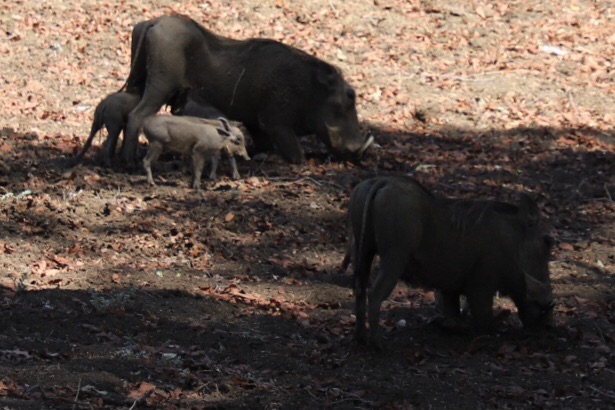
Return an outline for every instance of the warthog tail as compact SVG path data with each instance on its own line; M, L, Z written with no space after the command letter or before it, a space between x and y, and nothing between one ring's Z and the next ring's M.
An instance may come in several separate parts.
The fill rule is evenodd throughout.
M354 265L355 272L363 272L360 278L355 278L355 281L359 280L359 283L367 284L370 275L371 267L365 267L364 269L360 266L364 257L368 251L366 248L366 241L369 235L373 236L373 226L371 223L368 227L368 221L372 220L373 210L373 205L374 199L380 189L384 188L387 184L387 180L379 180L371 187L365 199L362 218L361 229L359 236L358 248L354 255Z

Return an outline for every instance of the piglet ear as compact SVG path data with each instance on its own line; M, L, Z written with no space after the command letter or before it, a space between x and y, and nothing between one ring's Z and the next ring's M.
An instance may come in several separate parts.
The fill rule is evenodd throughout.
M230 125L227 119L223 117L219 117L218 119L222 124L224 128L227 132L230 132Z
M540 211L536 203L528 194L522 193L520 196L519 205L519 209L518 213L520 218L527 227L532 227L537 225L539 221L540 217Z

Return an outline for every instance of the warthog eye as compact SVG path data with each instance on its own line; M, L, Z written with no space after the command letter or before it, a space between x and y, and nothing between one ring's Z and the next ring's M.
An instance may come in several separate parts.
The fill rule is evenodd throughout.
M355 101L356 95L355 91L351 88L349 88L346 92L348 98L353 102Z

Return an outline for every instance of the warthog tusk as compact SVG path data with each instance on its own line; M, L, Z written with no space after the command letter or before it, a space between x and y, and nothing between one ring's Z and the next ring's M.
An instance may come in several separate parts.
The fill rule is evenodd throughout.
M331 126L325 123L329 136L332 146L336 148L344 148L343 140L341 136L341 127L337 127ZM374 138L371 134L367 139L354 153L359 156L363 155L364 152L371 146L374 141Z
M362 156L365 151L371 146L374 140L374 138L371 134L368 139L365 142L358 150L357 152L358 156Z

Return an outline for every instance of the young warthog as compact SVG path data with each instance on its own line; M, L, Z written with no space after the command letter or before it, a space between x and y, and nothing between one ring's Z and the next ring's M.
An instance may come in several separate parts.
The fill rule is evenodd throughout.
M442 311L447 316L460 316L460 295L465 295L469 304L474 327L481 331L489 330L493 316L492 307L494 294L498 291L512 298L517 307L521 321L527 327L552 324L553 301L548 266L551 238L543 234L537 204L524 194L518 206L494 201L449 199L435 196L416 181L408 177L384 177L364 181L355 187L351 195L349 212L353 237L350 253L353 260L356 319L355 337L359 343L369 343L378 350L382 348L379 320L380 305L388 297L400 278L413 284L436 289ZM369 341L365 324L367 292L372 262L376 253L380 256L380 272L374 280L369 291L368 314L370 328Z
M232 171L232 179L240 178L234 155L242 156L245 160L250 160L245 147L245 139L239 128L230 124L226 119L210 120L195 117L181 116L156 115L147 117L143 123L143 131L149 142L149 150L143 162L146 171L149 185L155 185L152 175L151 167L165 148L184 155L192 155L193 169L191 188L200 190L200 181L203 167L206 161L211 161L210 179L216 179L216 171L220 154L224 152L229 156L229 160Z
M106 96L96 107L90 133L82 149L71 163L74 166L78 165L91 145L95 135L105 126L108 132L108 136L103 145L103 151L101 157L103 165L107 167L111 167L111 160L114 156L120 133L124 131L126 126L129 113L134 109L139 102L140 98L139 93L125 92L116 92Z

